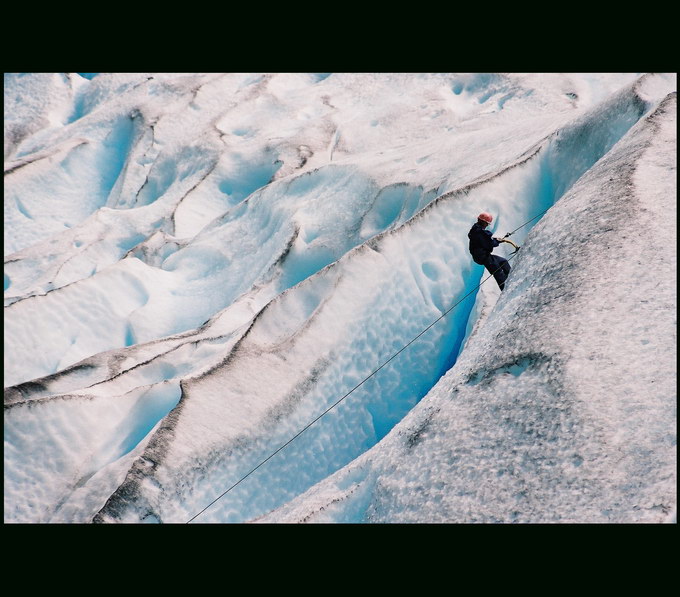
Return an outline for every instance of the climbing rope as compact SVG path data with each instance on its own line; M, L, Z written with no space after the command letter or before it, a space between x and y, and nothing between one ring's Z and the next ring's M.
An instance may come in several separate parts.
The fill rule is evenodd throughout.
M498 268L483 280L469 292L432 322L418 334L366 377L335 402L319 415L311 421L292 437L261 462L228 488L199 512L189 519L186 524L190 523L202 514L218 501L289 445L319 420L342 402L356 390L375 375L452 311L469 296L496 274L502 268ZM506 235L507 237L549 210L545 210ZM518 248L506 259L509 261L514 258L517 253Z
M550 208L548 208L535 216L521 225L519 227L512 231L507 233L506 234L503 238L505 239L513 234L518 230L522 228L532 221L536 219L547 212Z

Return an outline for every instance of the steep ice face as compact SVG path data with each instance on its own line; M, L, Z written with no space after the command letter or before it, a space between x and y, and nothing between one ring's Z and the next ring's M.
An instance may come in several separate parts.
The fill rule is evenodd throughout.
M473 336L455 366L380 444L294 501L260 520L267 522L646 522L670 521L676 507L675 396L672 388L676 382L675 317L671 309L677 300L675 280L675 215L676 94L671 94L566 193L533 230L516 261L508 289L477 333Z
M362 454L388 433L454 363L470 331L476 336L499 293L488 284L475 296L483 272L468 259L465 233L481 209L497 213L496 234L511 230L552 205L618 141L673 83L666 77L603 77L599 84L572 76L535 81L535 77L303 75L99 75L81 87L76 118L60 130L24 143L29 159L6 161L6 183L12 183L17 230L10 244L30 243L8 257L5 266L6 337L6 439L6 520L186 521L271 454L453 304L472 292L455 311L280 453L202 515L198 521L244 521L282 505ZM32 247L30 235L50 233L51 221L21 220L18 202L42 204L39 188L59 187L59 177L81 180L91 205L65 191L86 221ZM57 467L60 481L32 501L20 497L46 481ZM55 146L77 165L68 172L50 153ZM93 180L82 174L95 159L108 164ZM90 150L74 156L73 139L85 139ZM88 426L98 417L108 419L96 435ZM369 482L358 492L370 500Z

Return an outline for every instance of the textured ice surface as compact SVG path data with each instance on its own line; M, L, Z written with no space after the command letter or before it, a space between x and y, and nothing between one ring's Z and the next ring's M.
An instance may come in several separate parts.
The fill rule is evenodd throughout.
M675 231L668 226L663 264L652 246L636 257L638 232L675 207L673 121L675 77L659 75L514 75L100 74L90 80L74 75L5 76L5 103L17 106L5 123L5 521L187 521L297 433L459 300L455 310L292 443L201 515L197 522L252 521L283 505L266 520L415 521L662 520L674 505L674 409ZM484 272L468 256L466 232L481 209L496 214L494 233L502 235L554 205L541 222L534 220L512 237L527 243L513 261L513 277L500 301L493 281L474 291ZM627 371L645 360L645 374L628 375L625 403L615 399ZM625 287L631 277L641 289L635 305ZM607 258L619 283L593 265ZM611 449L603 445L628 445L617 467ZM622 466L632 473L628 489L621 489ZM659 309L665 311L653 330L648 322ZM654 283L655 299L642 297ZM620 505L605 508L605 495Z
M675 208L676 97L674 93L640 123L554 206L531 233L514 265L513 278L493 311L471 340L454 367L379 445L297 499L261 520L267 521L364 522L668 522L676 509L676 369L675 328L676 283Z

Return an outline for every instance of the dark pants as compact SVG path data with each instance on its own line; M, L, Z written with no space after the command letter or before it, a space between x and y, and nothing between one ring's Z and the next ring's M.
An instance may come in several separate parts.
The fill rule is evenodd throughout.
M501 256L490 254L489 256L483 264L489 272L489 273L493 275L498 284L500 289L503 290L505 282L511 270L509 262Z

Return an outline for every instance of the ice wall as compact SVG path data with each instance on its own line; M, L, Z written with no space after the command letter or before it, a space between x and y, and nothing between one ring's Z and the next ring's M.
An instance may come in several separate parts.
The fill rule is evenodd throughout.
M675 217L658 226L660 215L674 216L676 209L675 172L677 101L673 92L573 186L532 231L514 265L513 279L490 315L472 338L454 367L380 444L296 500L260 520L267 522L570 522L676 522L676 381L675 316L671 307L677 302L676 275Z

